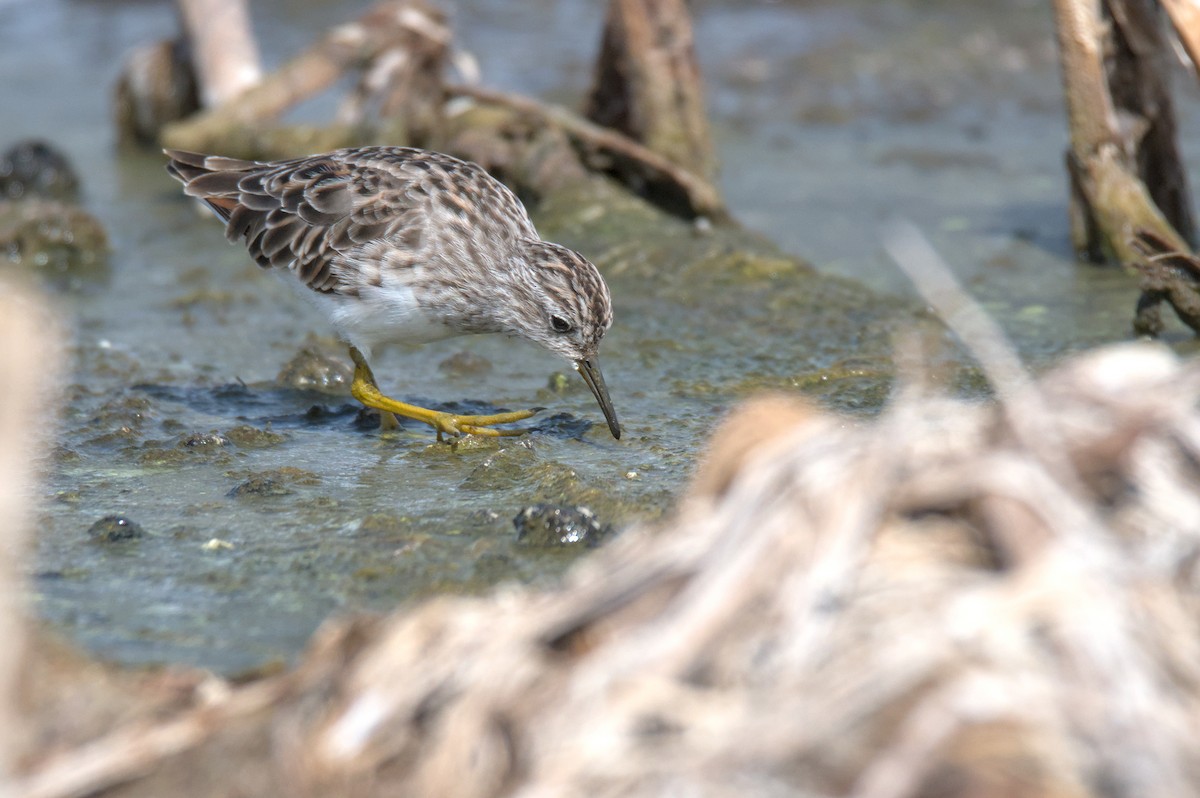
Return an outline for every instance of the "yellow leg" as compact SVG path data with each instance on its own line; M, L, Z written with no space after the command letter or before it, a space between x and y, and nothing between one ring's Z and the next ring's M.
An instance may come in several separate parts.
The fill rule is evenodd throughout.
M363 355L354 347L350 347L350 355L355 365L355 372L351 388L352 395L364 405L375 408L386 414L396 414L424 422L434 427L441 442L443 433L455 436L470 434L489 436L513 436L527 433L525 429L501 430L491 429L493 425L510 423L526 419L536 414L541 408L488 415L458 415L436 411L392 399L382 394L377 385L373 374Z

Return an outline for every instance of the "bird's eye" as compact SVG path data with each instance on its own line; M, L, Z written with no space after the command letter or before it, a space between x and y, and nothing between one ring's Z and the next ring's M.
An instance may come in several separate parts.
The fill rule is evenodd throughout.
M559 333L569 333L572 329L570 322L563 318L558 316L551 316L550 322L553 330Z

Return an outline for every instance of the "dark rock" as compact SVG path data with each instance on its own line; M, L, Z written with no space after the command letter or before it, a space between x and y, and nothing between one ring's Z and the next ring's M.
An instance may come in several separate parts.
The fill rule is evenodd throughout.
M215 430L205 433L193 433L185 438L182 442L183 446L190 449L209 450L224 447L231 443L230 439Z
M225 437L240 447L247 448L263 448L279 444L286 440L286 436L269 430L260 429L249 425L239 425L230 429L225 433Z
M294 492L278 480L268 477L256 476L248 479L231 489L227 495L234 498L245 497L274 497L290 495Z
M0 156L0 197L15 200L27 200L37 197L69 202L77 201L79 192L79 181L67 157L50 144L42 140L28 139L17 143Z
M101 543L110 543L128 541L142 538L145 534L141 526L135 522L123 516L117 515L103 517L88 528L88 536L95 541Z
M541 504L522 509L512 521L517 532L517 541L525 545L538 546L594 546L610 534L610 528L601 525L592 511L585 507Z
M343 395L349 392L349 387L353 377L353 371L344 359L327 354L311 346L306 346L284 365L276 378L276 382L282 386L296 389Z
M274 497L290 495L295 492L288 485L318 485L322 480L321 476L315 473L294 467L283 467L265 471L240 474L244 480L228 492L228 496L236 498L255 497Z
M34 198L27 201L10 201L0 198L0 261L36 273L58 290L78 290L86 285L102 283L108 276L108 240L104 228L96 218L77 206L59 201Z

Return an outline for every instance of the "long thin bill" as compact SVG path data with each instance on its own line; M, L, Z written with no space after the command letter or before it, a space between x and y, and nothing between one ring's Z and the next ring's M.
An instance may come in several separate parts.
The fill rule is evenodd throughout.
M621 432L615 409L612 404L604 378L597 359L582 359L575 361L575 366L592 392L598 402L606 420L611 433L615 439L620 439Z

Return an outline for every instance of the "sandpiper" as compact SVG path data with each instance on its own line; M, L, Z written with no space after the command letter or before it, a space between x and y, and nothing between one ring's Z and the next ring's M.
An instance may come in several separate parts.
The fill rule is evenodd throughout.
M383 146L355 148L279 162L259 162L167 149L168 171L183 183L185 194L201 199L225 221L227 239L244 243L260 266L281 272L328 315L338 335L347 343L355 368L351 392L362 404L381 410L386 421L396 414L431 424L441 441L443 434L514 435L526 430L493 427L530 418L541 408L488 415L455 415L397 401L380 392L369 364L372 354L389 343L419 343L465 334L500 333L528 339L572 361L599 403L613 437L620 438L620 426L598 362L599 345L612 320L610 292L597 268L574 250L541 240L519 198L480 166L439 153L414 148Z

